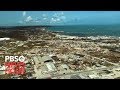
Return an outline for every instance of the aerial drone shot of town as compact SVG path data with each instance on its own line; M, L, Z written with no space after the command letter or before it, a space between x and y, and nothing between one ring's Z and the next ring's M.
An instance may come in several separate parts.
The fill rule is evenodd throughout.
M120 11L0 11L0 79L120 79Z

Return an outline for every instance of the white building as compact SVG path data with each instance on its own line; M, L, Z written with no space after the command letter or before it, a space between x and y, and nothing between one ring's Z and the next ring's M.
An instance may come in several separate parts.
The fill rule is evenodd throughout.
M0 38L0 41L9 40L11 39L9 38Z
M46 66L49 72L56 71L58 70L56 69L55 65L51 62L47 63L46 62Z

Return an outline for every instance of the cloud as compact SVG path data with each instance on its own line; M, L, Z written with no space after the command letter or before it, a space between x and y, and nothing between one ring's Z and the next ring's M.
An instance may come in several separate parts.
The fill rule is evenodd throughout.
M33 23L41 23L41 20L38 18L35 19L30 16L28 16L25 20L26 23L30 23L28 22Z
M25 22L29 22L33 20L31 16L28 16L25 20Z
M22 21L18 21L18 23L22 24L24 22Z
M55 13L54 12L53 17L57 17L55 18L59 17L64 16L64 12L57 12L59 13Z
M23 11L23 17L27 16L26 15L26 11Z
M57 23L61 21L61 19L59 18L51 18L50 23Z
M63 12L57 12L59 13L54 13L52 19L51 17L50 23L60 23L65 22L63 21L67 18L66 17Z
M44 17L46 17L46 14L41 15Z
M58 18L57 17L56 21L60 21L62 19Z
M64 12L61 12L61 15L64 15Z
M66 16L62 16L60 17L62 20L66 19Z
M23 24L30 23L36 23L34 24L38 23L39 25L39 23L44 24L58 24L63 23L66 18L64 14L64 12L60 12L54 13L53 14L48 16L48 15L43 13L41 17L37 17L33 18L31 15L27 16L26 13L26 11L23 11L23 20L18 22L21 23L25 23Z
M40 21L34 21L37 23L42 22Z
M43 20L46 20L48 18L43 18Z
M54 13L53 16L55 18L59 17L58 16L58 13Z
M56 19L55 18L51 18L50 23L55 23L56 21Z
M51 22L56 22L56 19L55 18L51 18Z

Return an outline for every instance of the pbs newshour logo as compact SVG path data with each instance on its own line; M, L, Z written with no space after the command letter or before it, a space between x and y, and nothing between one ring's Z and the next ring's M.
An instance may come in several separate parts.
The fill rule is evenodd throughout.
M5 56L5 62L24 62L25 61L25 57L23 56Z

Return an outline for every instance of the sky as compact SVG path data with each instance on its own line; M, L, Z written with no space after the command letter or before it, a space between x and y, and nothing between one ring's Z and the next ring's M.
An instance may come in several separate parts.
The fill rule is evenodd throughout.
M95 24L93 25L100 24L120 24L120 11L0 11L0 26L4 26L9 25L7 26L26 25L72 25L89 24Z

